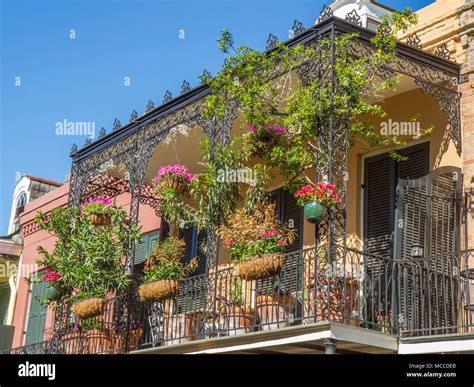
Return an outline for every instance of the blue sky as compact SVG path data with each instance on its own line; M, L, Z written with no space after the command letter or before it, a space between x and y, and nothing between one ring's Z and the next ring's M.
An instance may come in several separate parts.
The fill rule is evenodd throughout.
M56 123L65 121L95 122L96 136L103 125L109 133L115 116L124 123L128 121L133 108L142 114L149 98L157 104L161 102L165 91L169 88L176 96L183 80L188 80L192 86L198 85L198 77L205 68L215 74L224 58L217 48L216 40L224 27L233 33L237 45L244 44L263 49L270 32L285 41L295 18L307 27L311 25L326 1L321 0L38 0L0 0L0 62L1 78L0 111L0 235L6 234L13 190L17 175L27 173L62 182L71 165L69 154L72 143L76 142L81 147L84 143L86 136L56 136ZM400 10L406 7L418 10L435 0L381 0L387 5ZM130 86L125 86L126 76L130 79Z

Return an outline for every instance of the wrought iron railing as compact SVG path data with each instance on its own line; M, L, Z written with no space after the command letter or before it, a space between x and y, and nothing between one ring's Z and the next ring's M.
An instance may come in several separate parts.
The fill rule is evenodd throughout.
M175 298L162 302L141 302L136 293L110 298L101 317L79 321L67 310L58 310L56 317L55 331L50 340L44 342L7 351L9 353L97 353L108 354L129 352L149 347L168 346L214 337L242 335L253 332L275 330L291 326L330 322L335 322L402 336L460 333L474 331L473 315L474 309L471 304L470 281L474 279L474 270L470 268L474 255L473 251L465 251L415 260L400 261L383 258L349 248L339 248L329 254L326 245L286 254L282 271L271 278L255 280L241 280L234 266L223 266L209 273L188 278L181 282L179 293ZM333 261L327 257L339 257Z

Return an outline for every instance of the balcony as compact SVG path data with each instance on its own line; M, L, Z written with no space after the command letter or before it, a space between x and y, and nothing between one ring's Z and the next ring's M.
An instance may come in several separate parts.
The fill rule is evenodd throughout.
M473 250L464 251L426 258L401 261L386 259L352 249L337 248L334 255L345 258L327 262L327 246L318 246L287 254L281 273L274 277L255 281L245 281L236 276L234 266L223 266L207 274L191 277L181 282L179 294L173 299L160 303L142 303L135 292L110 298L102 316L77 323L68 310L57 310L55 318L55 329L50 339L40 343L10 350L2 353L113 354L132 352L163 352L172 353L195 352L199 346L228 342L251 343L255 346L271 337L291 337L297 331L318 331L332 325L339 328L350 327L355 337L371 333L380 337L397 338L463 334L474 332L473 309L470 287L474 274L472 268ZM304 347L304 342L291 345Z

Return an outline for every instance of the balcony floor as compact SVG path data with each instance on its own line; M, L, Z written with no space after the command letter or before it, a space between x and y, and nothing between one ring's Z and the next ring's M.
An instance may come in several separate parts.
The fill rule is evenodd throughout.
M324 354L325 350L324 341L331 338L337 343L336 353L343 354L358 354L362 353L377 354L388 354L397 353L398 347L398 336L387 334L357 327L335 323L324 322L307 325L291 327L270 331L264 331L232 336L221 337L178 344L145 349L132 352L134 354L222 354L226 353L235 354Z

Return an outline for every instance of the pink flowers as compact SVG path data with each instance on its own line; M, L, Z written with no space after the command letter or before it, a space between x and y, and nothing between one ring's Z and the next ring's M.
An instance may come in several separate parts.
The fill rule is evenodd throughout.
M232 240L228 240L230 241L225 242L224 246L225 248L229 248L233 246L234 245L234 241Z
M275 237L279 235L279 234L278 230L274 230L270 231L262 232L261 235L263 237Z
M55 272L48 268L45 269L46 273L43 277L43 281L48 283L49 284L56 282L61 276L59 273Z
M248 123L247 126L247 128L253 132L256 132L257 130L255 126L250 123Z
M277 135L284 135L286 131L287 130L283 127L272 124L267 126L267 130L272 132L276 134Z
M276 124L270 124L266 126L265 130L268 132L278 135L285 135L286 131L287 130L283 127ZM257 132L257 129L253 124L249 123L248 122L247 127L248 129L253 132Z
M189 182L193 180L195 176L190 173L189 172L188 168L183 165L179 164L176 165L169 165L160 167L157 174L156 179L160 179L164 176L173 174L183 178L189 181Z
M318 182L315 187L311 185L308 185L301 188L294 195L297 200L299 205L303 206L307 203L313 202L317 202L328 207L332 208L341 203L341 199L337 193L335 192L336 188L335 184Z

